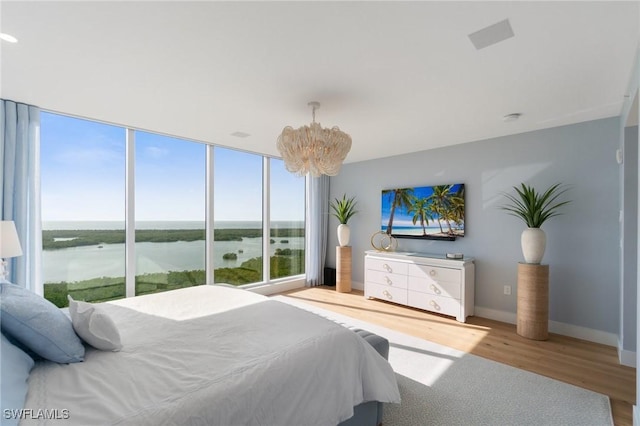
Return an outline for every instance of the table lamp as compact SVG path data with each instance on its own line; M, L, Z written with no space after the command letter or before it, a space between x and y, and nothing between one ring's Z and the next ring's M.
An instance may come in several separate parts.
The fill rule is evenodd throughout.
M18 237L14 221L0 221L0 281L5 280L8 274L6 258L21 256L23 254Z

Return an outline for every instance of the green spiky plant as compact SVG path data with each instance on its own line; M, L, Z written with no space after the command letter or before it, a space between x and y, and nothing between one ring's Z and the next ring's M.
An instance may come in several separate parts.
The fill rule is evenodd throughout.
M333 211L332 215L336 217L339 220L340 224L347 224L348 220L358 212L354 209L356 205L355 196L348 199L344 193L342 199L335 198L330 204L331 208Z
M531 186L521 183L520 187L514 186L517 195L509 194L503 194L510 202L500 208L523 220L528 228L540 228L543 223L550 218L562 214L557 210L562 206L569 203L571 201L558 201L559 197L566 192L568 188L564 187L559 183L552 185L548 189L541 193Z

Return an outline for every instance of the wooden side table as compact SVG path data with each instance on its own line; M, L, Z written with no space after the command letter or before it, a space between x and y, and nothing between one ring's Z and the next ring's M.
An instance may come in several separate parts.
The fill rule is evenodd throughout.
M549 294L549 265L543 265L519 263L518 268L517 291L517 334L523 337L535 340L548 340Z
M336 274L336 292L347 293L351 292L352 259L352 246L336 246L336 265L337 269Z

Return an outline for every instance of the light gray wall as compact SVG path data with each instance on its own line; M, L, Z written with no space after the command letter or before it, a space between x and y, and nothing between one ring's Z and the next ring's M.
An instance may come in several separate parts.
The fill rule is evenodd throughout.
M399 250L433 253L460 252L476 259L476 306L516 313L516 277L517 263L523 260L520 247L520 235L525 226L522 222L498 209L505 199L500 194L523 181L541 190L558 181L572 186L567 196L573 200L564 210L564 215L553 218L542 226L547 234L547 248L543 262L550 264L550 319L561 322L617 334L619 329L620 274L619 269L619 215L620 179L615 154L621 140L618 117L480 141L393 157L344 165L339 175L331 179L331 199L345 194L357 197L359 213L350 222L353 251L353 280L361 283L364 279L364 251L371 249L370 236L380 228L381 190L398 187L459 183L466 184L466 236L453 242L399 239ZM336 220L332 216L330 220L327 265L335 268ZM503 295L503 285L513 286L512 296ZM367 143L356 139L354 143Z
M638 126L624 128L624 147L623 180L622 189L623 195L622 199L623 217L623 258L621 304L621 324L620 337L622 349L628 351L636 351L637 307L636 303L637 295L637 269L638 202Z

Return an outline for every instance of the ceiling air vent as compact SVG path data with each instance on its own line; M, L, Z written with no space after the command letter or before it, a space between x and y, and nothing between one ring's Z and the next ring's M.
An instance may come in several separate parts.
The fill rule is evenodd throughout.
M506 19L470 34L468 35L471 41L478 50L515 36L508 19Z
M245 138L251 135L245 132L239 131L235 131L237 132L231 133L231 137L232 136L240 138Z

